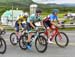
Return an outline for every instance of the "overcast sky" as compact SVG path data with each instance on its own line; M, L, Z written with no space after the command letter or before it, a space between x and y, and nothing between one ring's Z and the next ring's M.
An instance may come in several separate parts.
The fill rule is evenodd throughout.
M75 0L31 0L37 3L46 3L44 4L48 3L52 3L63 4L67 3L68 4L73 4L71 3L75 4Z

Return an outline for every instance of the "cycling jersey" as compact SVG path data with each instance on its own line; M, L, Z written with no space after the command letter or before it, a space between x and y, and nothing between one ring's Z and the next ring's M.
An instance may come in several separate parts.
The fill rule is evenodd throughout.
M41 21L42 17L41 19L41 16L37 16L34 14L32 14L27 20L28 23L30 23L30 21L35 22L33 23L40 21Z
M52 14L48 15L48 16L51 22L52 21L59 19L58 18L56 15Z
M30 24L31 21L35 27L35 23L41 21L42 20L41 16L37 16L34 14L33 14L29 17L28 17L27 21L28 27L28 31L30 31L32 27Z
M44 24L46 28L49 27L51 27L52 23L51 25L51 22L58 19L58 17L53 14L51 14L47 16L44 21Z
M27 19L28 18L24 18L22 15L21 18L20 16L16 22L19 24L17 25L21 25L22 23L26 23Z
M27 18L25 18L22 16L20 17L19 17L15 24L16 32L19 32L19 27L21 24L22 28L24 28L25 30L26 26L26 22Z

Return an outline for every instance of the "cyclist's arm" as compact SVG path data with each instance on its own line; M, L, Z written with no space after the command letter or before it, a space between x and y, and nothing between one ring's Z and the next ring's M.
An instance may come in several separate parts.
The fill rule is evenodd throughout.
M58 25L54 22L51 22L51 24L56 26Z
M57 18L56 20L59 25L60 23L58 19Z
M18 21L19 27L21 27L21 21Z
M60 20L59 22L58 17L56 17L56 20L58 24L60 24Z
M33 21L30 21L30 24L34 29L35 27L32 22Z
M35 28L35 26L33 24L34 15L31 15L28 19L28 21L33 28Z

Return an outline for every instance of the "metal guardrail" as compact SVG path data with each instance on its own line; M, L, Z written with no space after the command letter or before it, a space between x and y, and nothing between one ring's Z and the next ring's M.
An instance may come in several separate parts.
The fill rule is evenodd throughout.
M62 27L58 27L61 28L75 28L75 24L62 24ZM14 27L11 27L7 25L3 25L4 29L5 29L12 30L10 29L14 30ZM41 27L41 26L40 25L40 27Z
M62 24L64 28L73 28L71 27L75 28L75 24Z

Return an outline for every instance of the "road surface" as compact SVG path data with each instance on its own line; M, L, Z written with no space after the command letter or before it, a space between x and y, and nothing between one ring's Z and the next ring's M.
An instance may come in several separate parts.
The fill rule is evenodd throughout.
M69 45L65 48L61 48L59 47L55 44L48 44L48 47L46 52L44 53L38 53L35 48L33 43L32 47L32 51L28 50L26 50L24 51L19 48L19 45L15 46L11 45L9 38L9 36L11 32L7 32L3 37L6 41L7 45L7 49L5 54L1 55L3 54L0 54L0 57L75 57L75 31L64 31L68 36L70 41Z

